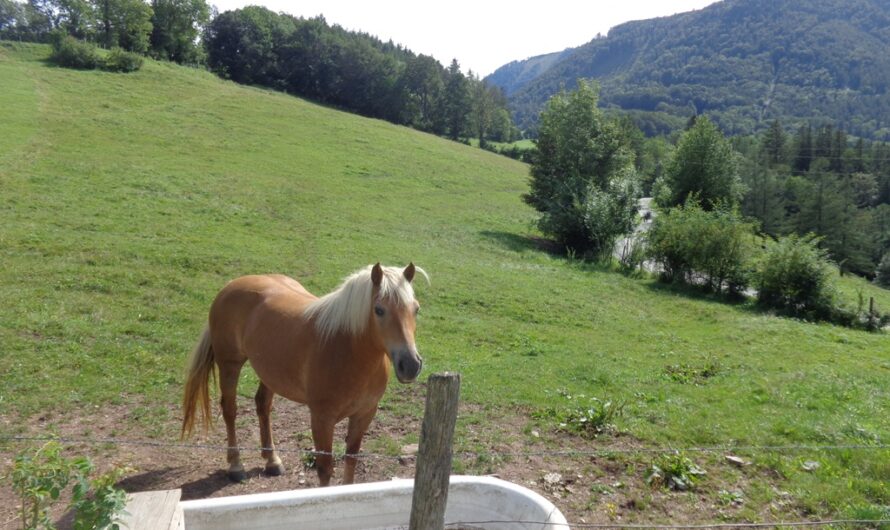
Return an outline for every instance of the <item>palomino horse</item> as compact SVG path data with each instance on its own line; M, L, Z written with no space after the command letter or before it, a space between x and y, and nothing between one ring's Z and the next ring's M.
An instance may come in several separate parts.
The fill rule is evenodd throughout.
M184 396L183 438L192 432L199 407L205 429L210 425L209 379L218 366L221 406L227 430L229 478L238 482L247 478L240 460L235 427L237 383L242 366L248 360L261 381L255 397L265 469L268 475L281 475L284 470L272 440L270 416L274 394L308 405L320 484L327 487L333 473L332 443L335 424L347 417L346 455L356 455L387 385L391 362L400 383L414 382L421 370L422 360L417 351L414 338L416 314L419 308L411 283L417 270L426 277L426 272L410 263L405 269L377 265L367 267L347 277L336 290L318 299L296 281L283 275L244 276L229 283L219 292L210 309L208 325L190 358ZM343 483L354 483L355 457L346 456Z

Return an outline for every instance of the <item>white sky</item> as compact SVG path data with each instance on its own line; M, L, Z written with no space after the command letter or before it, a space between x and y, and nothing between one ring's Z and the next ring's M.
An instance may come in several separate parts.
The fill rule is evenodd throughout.
M717 0L543 0L533 3L524 1L462 0L440 0L434 3L417 0L207 0L222 12L249 5L262 5L274 11L305 17L323 14L329 24L338 24L349 30L359 30L376 36L385 41L392 40L419 54L431 55L447 66L454 57L458 60L465 74L469 69L483 77L508 62L578 46L590 41L598 33L606 34L610 28L627 21L666 16L707 6Z

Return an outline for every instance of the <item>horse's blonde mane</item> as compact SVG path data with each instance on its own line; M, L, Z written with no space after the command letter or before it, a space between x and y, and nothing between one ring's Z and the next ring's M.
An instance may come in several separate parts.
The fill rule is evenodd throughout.
M373 286L371 278L372 264L346 277L339 287L310 304L304 312L304 316L313 321L322 338L328 339L338 332L344 332L354 335L358 335L365 331L372 305ZM384 267L379 293L379 298L392 300L396 303L405 306L415 301L413 286L405 277L401 267ZM417 266L416 270L429 281L428 274Z

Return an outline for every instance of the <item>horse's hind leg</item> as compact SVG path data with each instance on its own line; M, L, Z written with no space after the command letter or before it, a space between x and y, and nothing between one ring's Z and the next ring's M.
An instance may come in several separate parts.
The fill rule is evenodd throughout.
M221 396L221 406L226 427L228 448L227 453L227 459L229 466L227 475L233 482L241 482L246 480L247 476L241 463L235 424L237 410L236 403L236 393L239 376L243 361L219 362L219 380Z
M271 476L281 476L284 472L284 467L275 449L271 431L271 412L274 394L267 386L260 382L255 398L256 407L259 423L262 451L262 457L266 459L265 472Z

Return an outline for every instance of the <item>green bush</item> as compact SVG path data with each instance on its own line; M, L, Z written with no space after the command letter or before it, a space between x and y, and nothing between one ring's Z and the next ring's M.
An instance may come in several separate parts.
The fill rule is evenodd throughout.
M705 210L692 198L687 204L660 213L655 219L647 236L648 257L661 266L662 276L666 281L678 281L693 284L703 284L715 292L739 293L748 283L748 262L754 225L742 219L737 210L720 208L710 211Z
M113 48L104 61L102 67L105 70L113 72L131 72L139 70L143 66L144 60L141 55L131 52L127 52L120 48Z
M836 307L836 289L833 283L834 267L828 259L826 251L818 247L819 239L813 235L802 237L791 234L768 246L758 261L755 272L755 281L758 291L758 301L761 305L781 310L797 317L822 320L833 320L840 315Z
M93 45L76 39L67 35L63 36L57 34L52 37L52 46L53 50L49 60L62 67L80 69L95 69L101 62L97 48Z

